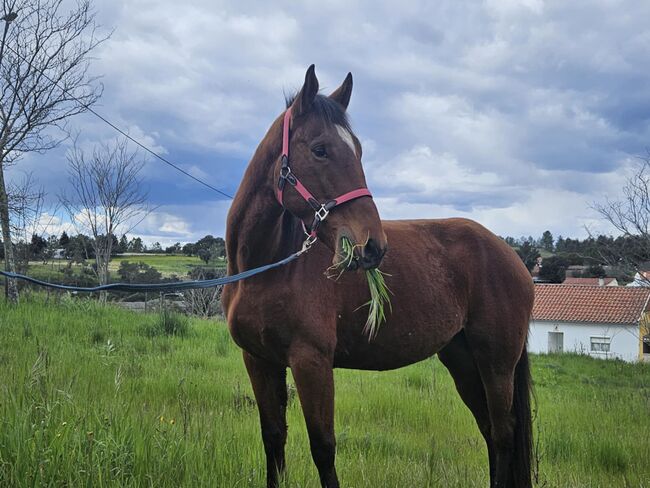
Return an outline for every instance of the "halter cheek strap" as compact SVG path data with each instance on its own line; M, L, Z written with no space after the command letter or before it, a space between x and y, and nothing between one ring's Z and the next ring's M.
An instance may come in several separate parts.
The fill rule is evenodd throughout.
M276 195L280 204L284 207L283 200L285 186L288 182L311 207L315 213L313 221L308 231L303 222L304 232L308 237L305 245L310 246L317 240L316 232L321 222L325 220L332 209L342 204L365 196L372 197L372 195L367 188L359 188L343 194L324 203L320 203L313 195L300 181L292 171L289 165L289 142L291 119L291 106L285 112L283 123L281 166Z

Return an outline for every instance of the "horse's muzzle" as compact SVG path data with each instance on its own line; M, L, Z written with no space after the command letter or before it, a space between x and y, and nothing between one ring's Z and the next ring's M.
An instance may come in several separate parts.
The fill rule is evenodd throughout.
M371 238L367 242L362 251L362 255L360 259L360 263L362 268L366 270L378 267L381 263L382 259L386 252L386 246L380 247L376 240Z

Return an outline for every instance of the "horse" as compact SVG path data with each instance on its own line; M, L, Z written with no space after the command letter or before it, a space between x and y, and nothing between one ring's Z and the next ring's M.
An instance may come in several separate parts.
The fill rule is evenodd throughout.
M306 423L312 457L323 488L339 488L335 463L334 392L333 368L388 370L415 363L436 354L452 376L460 396L473 415L487 446L491 488L526 488L531 486L531 382L526 343L534 292L531 276L514 251L501 239L476 222L462 218L382 221L367 186L361 162L362 148L348 121L347 114L353 83L351 72L330 96L321 95L313 64L306 72L304 84L295 97L287 101L287 109L271 125L251 159L228 214L226 236L229 275L279 260L303 244L306 233L309 252L287 265L224 287L222 299L230 334L241 350L257 404L266 460L267 488L277 487L285 466L287 388L285 371L290 367ZM381 266L390 290L392 310L371 341L364 330L369 293L363 270ZM353 265L336 281L325 276L324 271L339 260L343 238L355 244ZM337 201L336 195L348 195L345 202Z

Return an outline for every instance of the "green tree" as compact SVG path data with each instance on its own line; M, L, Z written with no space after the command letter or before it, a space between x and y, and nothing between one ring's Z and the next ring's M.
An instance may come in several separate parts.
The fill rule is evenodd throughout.
M44 259L44 252L47 247L47 240L35 233L32 236L31 241L29 247L29 259L40 260Z
M165 249L165 253L168 254L177 254L181 252L181 246L180 242L178 242L173 245L166 248Z
M64 249L67 249L70 239L66 231L63 231L59 239L59 246Z
M542 280L554 283L562 283L566 276L566 271L569 265L569 264L565 258L558 256L550 256L552 257L545 258L540 269L539 276Z
M136 238L132 238L128 245L128 252L136 253L140 253L144 252L145 248L142 239L139 237L134 237Z
M207 235L195 243L194 253L207 264L212 260L225 256L225 242L223 238L219 237L214 237L211 235Z
M533 245L531 240L525 239L516 250L517 253L529 271L531 271L535 265L538 257L540 256L538 249Z
M196 244L192 243L186 243L182 248L182 253L187 256L192 256L196 254Z
M47 240L47 245L46 249L44 253L44 261L50 260L55 257L56 252L59 247L59 238L55 235L50 235Z
M117 253L122 254L128 251L128 240L126 234L122 234L121 238L120 239L116 248Z
M88 259L94 259L94 249L92 243L92 239L83 234L79 234L69 239L68 245L65 251L65 257L76 263L83 263Z
M508 236L504 238L505 242L511 247L515 248L517 244L516 239L510 236Z
M598 264L594 264L589 266L583 274L584 277L604 278L608 275L602 265Z
M541 248L549 252L553 252L554 250L554 240L552 234L549 230L545 230L547 231L544 231L540 240L540 244Z

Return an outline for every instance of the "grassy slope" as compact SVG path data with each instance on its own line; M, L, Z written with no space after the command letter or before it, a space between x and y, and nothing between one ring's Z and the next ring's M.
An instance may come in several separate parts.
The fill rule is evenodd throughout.
M0 486L180 486L263 487L264 463L256 410L242 361L223 323L194 320L188 337L147 336L146 332L157 316L139 315L85 301L64 300L58 304L47 304L37 298L16 308L0 305ZM398 371L382 373L343 371L336 372L337 392L338 471L344 487L487 486L487 467L483 443L472 419L456 393L449 375L437 360L429 360ZM533 356L533 373L537 386L542 487L636 487L649 486L650 367L572 356ZM299 405L293 389L287 418L290 427L287 454L289 473L286 487L318 487Z

